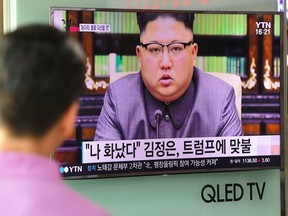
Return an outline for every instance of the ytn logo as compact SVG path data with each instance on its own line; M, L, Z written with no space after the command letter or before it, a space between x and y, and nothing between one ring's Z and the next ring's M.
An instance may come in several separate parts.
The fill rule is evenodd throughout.
M270 29L271 27L271 22L256 22L256 27L259 29Z
M82 166L67 166L63 167L60 167L60 172L61 174L65 173L69 173L69 172L71 173L82 172Z

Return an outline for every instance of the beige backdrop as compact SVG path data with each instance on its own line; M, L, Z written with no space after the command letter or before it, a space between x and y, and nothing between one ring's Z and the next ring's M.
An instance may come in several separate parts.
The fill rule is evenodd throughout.
M3 0L0 0L0 34L3 34Z

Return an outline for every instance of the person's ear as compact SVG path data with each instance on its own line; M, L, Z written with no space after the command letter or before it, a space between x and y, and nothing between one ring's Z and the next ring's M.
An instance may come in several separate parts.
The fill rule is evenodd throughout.
M142 59L141 52L140 48L141 49L140 45L137 45L136 48L136 53L138 60L139 69L141 70L141 61Z
M195 67L197 55L198 51L198 47L197 43L193 43L192 46L192 52L191 50L192 54L193 64Z
M197 43L193 43L192 46L192 54L195 59L197 56L198 51L198 47Z
M75 127L75 119L77 115L79 107L79 103L77 102L73 102L68 109L62 116L60 120L60 129L62 134L65 139L69 137L72 133Z

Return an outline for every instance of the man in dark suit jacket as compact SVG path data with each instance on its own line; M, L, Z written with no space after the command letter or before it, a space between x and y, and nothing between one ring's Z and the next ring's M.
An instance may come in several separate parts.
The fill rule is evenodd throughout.
M190 137L233 136L242 135L242 127L235 104L235 96L233 88L225 82L194 67L198 49L197 43L193 43L193 27L194 15L182 13L137 13L137 19L140 31L140 44L136 48L140 69L140 74L129 75L109 85L104 101L104 105L98 120L95 136L95 140L162 138Z

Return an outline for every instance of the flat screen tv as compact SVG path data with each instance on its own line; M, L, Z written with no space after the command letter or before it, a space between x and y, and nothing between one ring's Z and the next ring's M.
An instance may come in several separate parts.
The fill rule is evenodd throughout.
M90 8L70 8L50 7L50 24L66 32L81 42L87 54L87 67L85 73L85 80L78 80L84 84L84 91L79 99L80 109L75 124L75 132L53 154L53 158L60 163L60 171L64 178L80 178L179 173L281 168L282 130L282 77L284 73L283 57L283 12L224 12L112 9ZM166 23L149 21L140 34L136 18L149 13L180 13L194 20L193 29L191 34L192 26L184 26L184 34L182 30L184 24L171 18L176 27ZM155 79L162 70L161 81L164 96L169 90L169 86L177 77L189 87L177 99L169 101L161 101L148 82ZM224 120L235 126L236 118L243 134L235 133L230 134L225 132L226 128ZM222 101L220 92L228 86L233 95ZM185 72L191 67L192 78L187 83ZM221 128L211 133L210 128L215 124ZM182 70L170 74L175 65ZM234 110L231 115L226 111L230 108ZM155 69L157 64L161 65L162 69ZM214 117L214 112L221 112L218 116ZM174 93L181 92L181 86ZM189 59L184 59L185 54ZM199 108L198 103L203 103Z

